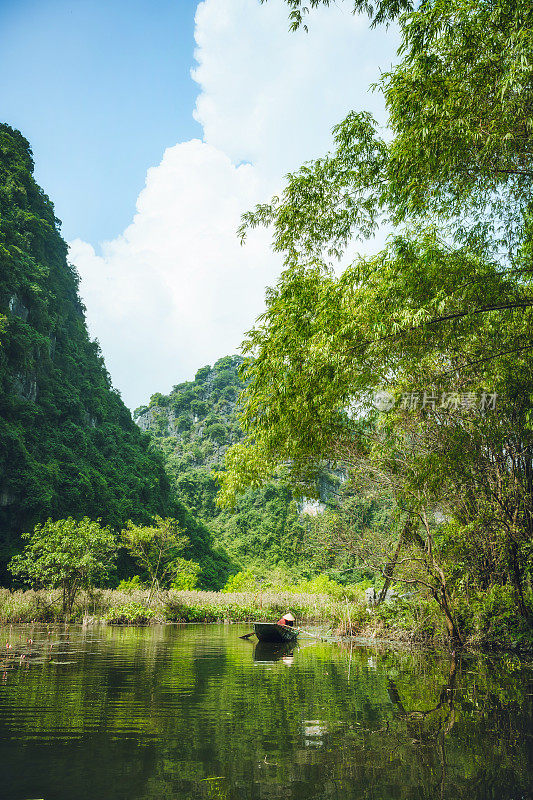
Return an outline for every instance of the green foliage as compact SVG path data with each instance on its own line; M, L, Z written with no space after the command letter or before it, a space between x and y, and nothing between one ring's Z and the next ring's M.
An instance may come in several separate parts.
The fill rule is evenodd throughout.
M199 574L201 570L201 566L195 562L177 557L172 564L172 577L171 588L178 591L185 590L192 590L196 588L198 581Z
M154 592L158 592L161 586L167 584L175 572L176 559L190 541L184 536L177 520L170 518L162 519L156 515L153 526L141 526L129 521L121 534L122 543L129 553L144 571L150 582L150 598Z
M105 618L109 624L134 625L147 625L152 621L155 615L154 610L138 603L132 602L127 604L112 608L106 613Z
M201 419L205 417L207 413L209 408L208 404L204 401L200 400L193 400L191 403L191 413L195 416Z
M83 306L78 295L78 277L67 261L67 246L60 235L52 204L33 179L33 163L29 145L19 132L2 123L0 127L0 317L3 321L0 343L0 579L4 579L7 560L22 547L20 533L49 518L56 519L67 516L99 518L116 530L129 518L146 523L154 513L173 514L177 513L160 455L150 450L148 437L141 433L112 385L97 344L88 338Z
M326 595L299 594L286 590L286 586L281 589L264 588L261 592L222 593L196 590L178 591L174 589L162 591L157 601L153 602L147 589L126 593L107 589L94 593L80 591L70 619L81 622L86 614L93 623L101 619L122 624L135 623L146 624L146 620L180 622L209 622L226 621L239 622L263 618L268 619L277 619L290 608L301 624L314 622L330 626L348 621L346 601L338 602ZM46 622L63 621L65 616L52 591L11 591L0 588L0 622ZM361 613L368 617L364 608L359 613L357 604L350 604L349 612L354 619Z
M261 567L271 571L276 565L285 565L291 568L301 565L308 564L311 560L302 547L304 528L301 522L297 504L286 482L281 479L272 479L257 490L251 489L240 496L232 509L222 509L213 520L211 526L217 538L222 544L234 562L245 567Z
M189 431L192 427L192 422L189 418L184 415L180 415L176 420L176 430L179 432L184 432Z
M142 589L144 585L139 575L136 575L128 579L122 579L119 583L117 587L117 592L127 593L131 593L140 589Z
M115 536L108 528L102 528L100 524L86 517L78 522L72 518L55 521L49 520L45 523L36 525L33 532L24 534L23 538L29 540L23 553L10 560L9 568L13 575L18 576L36 586L50 588L61 587L63 595L63 611L67 618L70 616L77 592L107 578L116 556L117 546Z
M368 547L359 556L384 575L398 567L397 579L423 588L442 610L451 636L460 641L458 625L463 587L492 597L511 585L515 616L531 627L527 595L532 576L533 484L531 476L533 380L531 331L533 322L531 193L533 165L531 106L533 98L533 8L530 3L431 0L402 15L412 5L390 1L375 7L356 1L355 9L367 9L376 22L397 16L402 40L399 62L378 84L388 107L391 136L384 140L370 114L352 111L334 130L334 150L289 175L282 195L244 215L241 236L257 225L271 225L274 249L284 254L286 267L276 287L267 292L267 308L245 343L247 385L241 399L244 437L226 453L220 502L230 508L247 486L256 489L281 463L289 464L292 484L312 485L324 460L342 468L361 492L381 502L391 502L401 532L364 530L343 544L353 551L363 537ZM382 221L396 226L385 248L373 257L359 258L339 276L331 268L352 241L371 236ZM306 8L297 0L288 0L293 27L301 26ZM373 401L375 392L387 391L393 410L380 414ZM339 537L344 526L330 516L323 532ZM499 398L497 410L482 404L491 393ZM460 397L455 407L441 398Z
M257 591L259 587L256 574L251 570L244 570L230 576L222 590L223 593L248 592L253 592Z
M295 586L294 591L303 594L316 594L328 596L336 600L344 600L364 602L364 593L358 588L341 585L324 574L315 576L311 579L302 581Z
M215 390L224 390L225 388L229 388L234 381L234 371L230 368L225 368L221 369L219 368L215 375L213 379L213 386Z
M204 383L212 371L210 366L205 366L197 370L195 377L195 382L199 384Z
M161 393L156 393L151 396L149 406L151 408L159 408L168 406L169 402L169 398Z
M231 576L222 590L223 593L270 591L289 592L301 595L316 595L328 597L336 601L365 602L364 591L360 586L349 586L341 585L324 574L316 575L309 579L299 579L297 573L285 567L278 567L267 571L256 567L255 569L248 569Z
M216 503L218 486L211 469L219 467L226 448L242 439L242 432L238 419L238 397L244 386L239 373L243 360L236 356L226 356L213 366L198 370L195 381L175 386L164 408L159 409L157 419L153 410L145 410L140 416L146 423L154 445L164 454L167 471L179 498L208 528L214 542L228 554L233 569L262 562L270 568L281 562L292 566L298 561L303 529L299 523L297 506L285 482L279 478L272 479L266 487L242 497L231 511L220 509ZM197 553L186 555L202 564ZM210 585L222 586L224 581Z
M226 429L223 424L215 422L205 427L205 436L209 439L211 439L219 444L223 444L226 443L227 437L227 433Z
M302 550L306 555L311 570L332 579L341 584L359 585L363 590L374 584L377 576L377 568L365 560L360 544L367 534L377 541L386 539L391 530L396 533L396 515L392 496L370 496L362 489L345 482L334 498L322 512L314 516L306 515L302 521L304 532L302 539Z
M353 605L348 610L345 601L338 602L324 595L299 594L265 588L259 592L214 593L210 592L170 592L165 605L165 611L167 619L174 622L243 622L261 619L276 620L290 608L297 620L297 624L318 623L329 627L347 623L349 612L353 615L354 619L359 617L367 622L368 618L365 607Z
M378 0L372 3L367 0L351 0L352 14L366 12L372 20L372 26L393 20L401 13L412 10L414 4L409 0ZM333 0L284 0L290 10L289 12L290 30L295 31L301 28L307 32L308 28L306 21L311 11L321 6L328 7L332 4ZM269 0L261 0L263 4Z
M65 616L62 607L62 603L58 601L57 593L51 590L41 590L11 591L5 588L0 588L0 623L56 622L64 620ZM78 618L74 609L70 615L70 620Z
M530 627L525 620L516 614L516 598L512 585L492 585L484 592L477 592L468 605L463 603L460 607L464 617L465 626L474 638L476 637L485 644L499 646L504 642L513 645L533 646L533 635ZM533 613L533 598L530 591L526 601Z

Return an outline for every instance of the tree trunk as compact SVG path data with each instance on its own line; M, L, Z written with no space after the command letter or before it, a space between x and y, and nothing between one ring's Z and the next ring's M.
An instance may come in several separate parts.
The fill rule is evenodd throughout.
M63 615L66 621L68 610L68 590L67 585L64 581L62 588L62 605Z
M395 550L391 559L387 564L384 571L385 577L385 583L377 598L376 605L381 604L385 599L391 583L396 565L409 528L411 523L410 517L408 517L400 534Z
M67 581L63 581L62 588L63 614L65 622L69 622L70 620L74 603L78 590L78 582L75 578L72 584Z
M441 609L445 617L446 624L450 638L455 645L459 646L463 645L462 637L452 614L447 595L446 585L445 584L437 589L431 590L434 598Z
M522 587L522 579L521 570L518 561L518 547L516 542L511 542L509 548L509 554L511 565L511 581L516 594L518 608L522 617L531 623L531 616L529 610L526 605Z

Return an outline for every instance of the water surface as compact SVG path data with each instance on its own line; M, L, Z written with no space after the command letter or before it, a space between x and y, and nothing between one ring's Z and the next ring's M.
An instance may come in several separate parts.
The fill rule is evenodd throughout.
M307 643L291 651L256 647L238 637L247 627L189 625L134 628L17 626L0 628L0 798L12 800L148 800L214 798L221 800L324 800L448 798L478 800L533 797L532 664L514 657L457 657L387 649Z

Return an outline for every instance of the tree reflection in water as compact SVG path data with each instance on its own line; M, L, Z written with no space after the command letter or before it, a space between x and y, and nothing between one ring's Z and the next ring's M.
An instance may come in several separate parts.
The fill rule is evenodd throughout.
M530 796L533 770L531 739L532 701L532 665L512 657L474 657L427 654L366 647L341 647L324 643L269 652L238 639L238 626L192 626L127 629L70 627L69 631L5 628L4 639L20 650L31 637L36 663L12 663L0 683L0 756L3 796L19 800L29 797L128 800L219 798L230 800L277 798L300 800L395 798L509 799Z

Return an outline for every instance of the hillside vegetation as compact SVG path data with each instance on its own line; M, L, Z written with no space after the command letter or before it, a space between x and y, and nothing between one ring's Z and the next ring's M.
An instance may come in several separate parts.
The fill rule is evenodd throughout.
M243 434L238 419L238 398L244 384L238 372L243 360L238 356L228 356L198 370L194 380L176 385L169 395L153 394L148 405L136 409L134 416L140 428L149 433L155 446L163 455L167 473L179 499L209 528L218 544L228 553L235 569L254 567L260 569L281 565L301 571L309 571L310 562L303 552L304 527L300 519L299 508L287 483L279 477L273 477L258 490L250 489L239 498L235 508L221 510L216 503L218 486L212 471L221 468L227 447L242 440Z
M2 123L0 127L0 580L7 580L5 566L11 555L20 549L20 534L48 518L86 515L117 528L129 518L146 522L156 513L177 518L191 541L190 554L204 564L204 584L215 586L223 582L227 570L225 560L212 551L209 532L174 497L160 454L149 447L149 438L139 430L111 382L98 346L88 336L83 306L78 295L78 276L67 260L67 245L61 236L52 203L33 179L33 162L29 144L19 132Z

